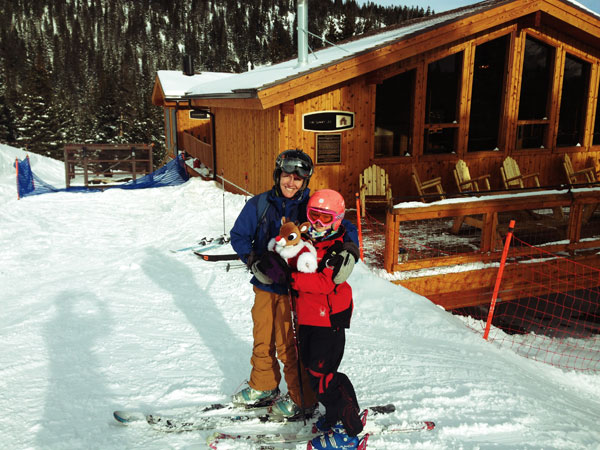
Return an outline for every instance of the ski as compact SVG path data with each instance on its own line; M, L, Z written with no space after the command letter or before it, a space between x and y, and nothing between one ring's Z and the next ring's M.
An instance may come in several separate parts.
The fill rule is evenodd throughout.
M183 432L203 430L211 430L240 423L251 424L293 422L302 422L303 417L292 420L283 420L275 416L268 415L268 408L271 404L257 404L246 407L238 407L231 404L213 404L200 409L195 412L180 413L175 415L165 415L122 410L113 412L113 417L121 424L131 424L135 422L145 422L154 429L166 432ZM389 404L388 405L374 406L368 408L371 415L391 413L395 411L395 405Z
M214 262L219 261L230 261L239 259L239 257L236 253L228 254L205 254L199 251L194 251L193 253L200 258L206 261Z
M223 235L216 238L210 238L204 237L195 245L173 250L171 252L175 253L193 250L203 252L211 249L216 248L229 243L230 241L230 237L226 235Z
M279 417L267 414L269 405L264 405L258 404L246 409L229 405L216 405L223 408L214 408L215 405L209 410L205 408L199 412L200 414L185 418L168 417L155 414L150 414L142 415L138 413L138 419L144 420L155 429L167 432L184 432L202 430L213 430L219 428L242 423L246 424L279 423L300 423L306 418L300 417L292 419L283 419ZM391 413L395 411L395 405L390 405L375 406L368 408L370 413L374 415ZM124 423L122 419L124 412L115 412L115 418L120 422ZM208 411L213 411L219 409L219 414L204 414ZM309 417L306 419L313 419L316 417Z
M193 412L189 410L168 416L152 413L146 413L138 411L118 410L113 412L113 416L117 422L128 425L137 422L142 422L147 424L158 430L169 432L181 432L185 431L213 429L217 427L239 422L246 422L256 418L258 422L261 415L265 415L270 404L256 404L245 407L241 406L239 407L232 404L212 404Z
M325 433L305 429L296 433L290 432L280 432L232 433L216 432L207 439L207 445L214 450L218 450L218 443L225 440L237 440L259 445L261 449L274 448L285 445L305 443ZM413 433L418 432L431 431L435 429L435 423L431 421L418 421L416 422L406 422L402 424L373 425L367 424L359 437L361 441L365 443L369 436L393 434L398 433Z

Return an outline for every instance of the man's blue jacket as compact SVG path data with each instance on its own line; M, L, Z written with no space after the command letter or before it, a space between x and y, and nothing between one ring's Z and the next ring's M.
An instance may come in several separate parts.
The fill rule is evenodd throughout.
M304 189L298 196L291 199L286 198L280 195L274 186L270 191L254 196L246 203L235 222L230 232L231 242L233 248L243 262L247 263L250 253L254 251L255 258L260 258L267 250L268 241L278 235L281 225L281 218L285 217L290 220L302 223L306 221L306 211L310 192L308 188ZM253 276L251 283L264 291L286 294L289 286L276 284L264 285ZM353 241L358 244L357 230L353 224L344 219L343 223L346 228L346 235ZM266 211L260 224L258 223L263 211L259 211L259 204L266 204ZM267 204L259 201L260 196L266 196Z

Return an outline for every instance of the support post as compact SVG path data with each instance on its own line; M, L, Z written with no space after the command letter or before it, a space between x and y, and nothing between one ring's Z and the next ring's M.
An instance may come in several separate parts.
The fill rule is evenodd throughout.
M17 195L17 199L20 200L20 196L19 173L19 161L17 157L15 161L16 175L16 181Z
M362 233L361 214L360 215L361 207L359 193L355 193L356 199L356 212L358 232L359 243L360 253L360 259L364 262L363 239Z
M487 320L485 329L483 337L486 341L488 339L489 333L497 299L498 294L501 281L506 261L507 256L515 225L515 220L510 220L509 227L501 259L500 267L497 276L494 289Z

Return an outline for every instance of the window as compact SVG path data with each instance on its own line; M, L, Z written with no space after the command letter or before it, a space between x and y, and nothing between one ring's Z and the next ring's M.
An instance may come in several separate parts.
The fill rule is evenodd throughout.
M477 46L475 54L472 95L470 115L468 147L468 152L498 149L499 128L500 124L507 50L509 37L505 36Z
M175 156L176 156L177 146L177 124L176 109L172 108L165 108L164 112L165 116L165 130L166 148L167 152Z
M463 56L461 52L433 62L428 65L427 74L426 111L424 137L424 154L444 154L456 152L458 130L458 114L460 90L462 75L462 64Z
M590 64L583 61L571 55L567 54L565 60L564 73L559 118L557 138L556 143L557 147L572 146L583 145L584 130L588 91L587 87L589 83Z
M375 140L375 157L378 158L410 155L410 149L414 90L415 70L411 70L387 79L377 86L376 95Z
M520 97L516 148L520 149L544 147L549 129L548 109L555 54L554 48L530 37L526 37Z

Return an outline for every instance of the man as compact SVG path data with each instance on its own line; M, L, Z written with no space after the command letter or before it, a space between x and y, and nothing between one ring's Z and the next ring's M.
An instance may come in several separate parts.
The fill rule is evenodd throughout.
M288 285L275 283L259 269L260 258L266 253L269 240L278 234L282 217L299 222L306 222L306 207L309 196L308 184L315 168L310 156L297 149L283 151L277 158L273 175L274 185L271 190L255 196L247 202L237 219L230 233L232 246L254 275L251 281L256 296L252 310L254 344L251 361L252 369L248 387L233 395L232 402L236 404L261 406L272 404L271 413L290 419L310 414L316 406L316 397L310 386L307 375L303 369L299 375L297 354L293 332ZM278 360L283 364L283 371L289 394L279 399L280 368ZM302 399L299 376L302 376Z

